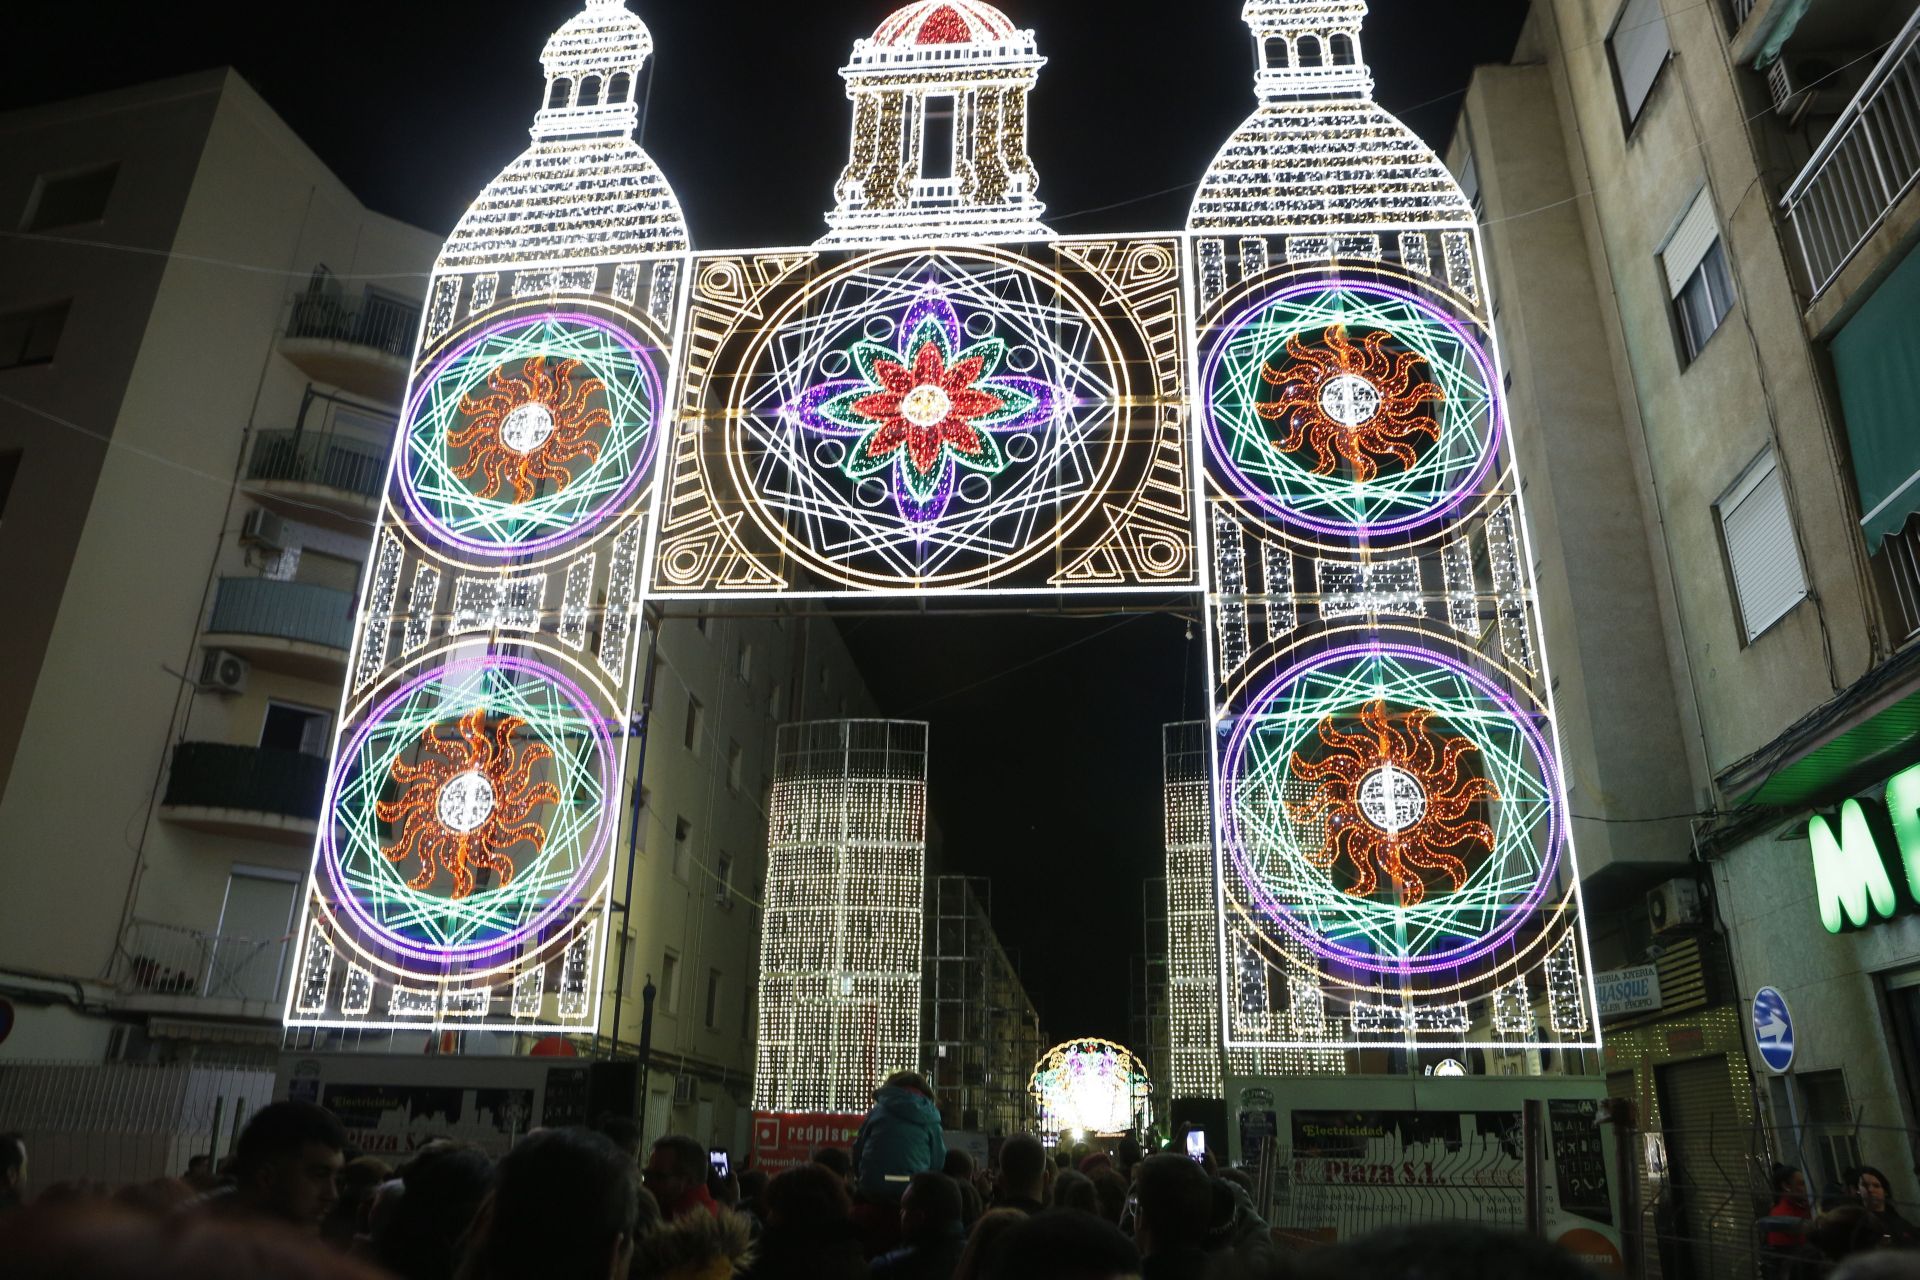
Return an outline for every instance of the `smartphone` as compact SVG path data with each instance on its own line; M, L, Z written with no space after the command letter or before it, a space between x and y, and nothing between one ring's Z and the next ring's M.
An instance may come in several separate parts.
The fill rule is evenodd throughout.
M1185 1139L1186 1154L1191 1159L1197 1162L1204 1162L1206 1151L1206 1137L1204 1131L1199 1129L1195 1129L1188 1132Z
M709 1153L709 1162L712 1172L723 1178L730 1176L730 1163L728 1151L718 1148L710 1148Z

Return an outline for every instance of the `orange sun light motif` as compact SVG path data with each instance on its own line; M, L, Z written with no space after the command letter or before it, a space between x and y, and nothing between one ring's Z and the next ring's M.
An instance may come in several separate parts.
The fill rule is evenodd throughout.
M567 358L550 369L544 355L523 362L517 378L503 365L486 379L492 395L463 397L459 408L471 421L448 436L448 447L469 449L465 462L453 468L453 475L465 480L484 473L485 487L476 495L486 500L498 496L504 483L512 486L515 504L535 496L538 480L551 479L564 491L574 478L565 463L581 456L597 461L602 446L586 434L612 425L606 408L588 408L591 397L605 389L605 382L595 376L573 381L581 361Z
M1294 753L1291 766L1295 776L1318 785L1303 802L1287 801L1288 817L1296 822L1324 822L1326 834L1320 847L1305 854L1311 866L1328 870L1344 859L1351 864L1355 880L1345 891L1356 898L1374 895L1382 872L1396 888L1402 906L1416 906L1428 894L1427 872L1440 872L1456 892L1464 885L1469 869L1463 854L1491 852L1493 833L1487 822L1465 818L1476 802L1499 800L1499 792L1489 780L1461 771L1461 757L1478 748L1465 737L1441 735L1428 725L1434 713L1421 708L1391 715L1381 700L1361 707L1355 731L1342 730L1330 716L1320 723L1317 737L1329 751L1313 760Z
M1409 469L1419 460L1412 439L1439 440L1439 425L1421 406L1444 398L1441 387L1422 378L1427 361L1416 352L1386 350L1392 335L1378 331L1365 335L1356 346L1342 325L1326 328L1323 346L1307 344L1298 333L1287 339L1286 352L1294 361L1282 370L1269 363L1261 369L1262 380L1280 390L1278 398L1255 405L1258 416L1283 425L1285 434L1276 447L1288 455L1309 448L1314 456L1313 474L1330 475L1343 460L1360 483L1377 477L1383 459L1394 459Z
M422 732L423 757L415 766L395 759L390 775L404 790L396 800L378 802L375 813L382 822L400 822L398 840L382 852L394 864L417 857L419 868L408 887L426 890L444 869L453 875L452 899L464 899L474 891L476 868L498 872L501 887L511 883L515 863L503 851L521 842L531 842L537 852L545 843L547 829L528 818L537 806L558 803L561 794L552 782L530 780L534 767L553 756L550 748L541 742L517 745L513 739L526 722L512 715L500 718L489 735L485 708L476 708L458 719L455 739L441 738L437 724Z

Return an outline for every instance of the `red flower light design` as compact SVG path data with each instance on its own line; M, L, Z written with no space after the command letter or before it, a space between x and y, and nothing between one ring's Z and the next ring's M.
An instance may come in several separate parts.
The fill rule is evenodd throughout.
M563 360L550 373L545 357L535 356L522 364L520 377L511 376L503 366L486 379L492 395L462 398L459 409L472 420L447 436L448 447L469 449L466 461L452 469L452 475L465 480L483 472L487 481L477 497L491 499L510 483L516 504L534 497L539 479L552 479L563 492L572 481L572 471L562 464L581 456L597 461L601 447L599 440L586 438L590 431L611 427L611 417L606 407L589 408L589 401L606 387L600 378L588 377L576 384L572 377L582 362L576 359Z
M1437 442L1440 425L1420 408L1444 397L1439 385L1422 379L1427 361L1414 351L1388 352L1391 334L1375 331L1354 344L1341 324L1326 328L1323 345L1310 345L1297 333L1287 339L1286 352L1295 361L1284 369L1264 365L1261 380L1281 389L1279 397L1254 406L1260 418L1283 424L1287 433L1275 446L1288 455L1310 448L1314 456L1313 474L1329 475L1342 460L1361 483L1376 477L1383 459L1396 459L1404 469L1416 465L1419 455L1411 441L1420 437Z
M935 475L945 447L972 458L984 458L988 451L972 420L997 413L1007 404L1002 397L972 385L981 377L985 361L977 355L948 364L939 346L930 339L920 345L911 370L897 361L882 358L873 360L872 370L883 389L852 402L853 411L880 426L863 446L866 457L878 463L905 448L912 469L923 478Z
M441 738L437 724L422 733L421 746L427 754L414 766L396 758L391 767L392 780L404 789L397 799L376 804L379 821L401 823L397 841L381 851L391 863L417 857L419 872L408 883L412 889L428 889L443 868L453 875L452 899L465 899L474 891L476 867L498 872L503 887L513 880L514 863L503 851L520 842L532 842L537 853L546 841L546 827L528 820L536 806L558 803L561 794L552 782L531 782L533 768L552 757L551 748L537 741L521 745L513 740L526 723L516 716L503 716L488 734L485 708L476 708L458 719L455 739Z
M1462 771L1462 757L1478 748L1466 737L1437 734L1430 725L1434 712L1419 708L1391 715L1382 700L1361 707L1356 731L1342 731L1330 715L1318 726L1318 736L1328 753L1310 760L1295 752L1291 769L1297 778L1318 784L1305 801L1286 801L1287 816L1296 823L1325 823L1321 846L1305 855L1312 866L1328 870L1344 859L1352 868L1355 881L1344 890L1356 898L1374 895L1383 871L1393 884L1402 906L1417 906L1430 890L1424 872L1440 872L1455 892L1464 885L1469 867L1460 853L1491 852L1494 836L1488 823L1465 817L1476 803L1500 799L1491 780Z

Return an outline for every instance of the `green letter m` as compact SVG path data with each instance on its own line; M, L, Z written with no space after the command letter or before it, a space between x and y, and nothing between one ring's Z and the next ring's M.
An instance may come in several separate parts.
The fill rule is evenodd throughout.
M1856 928L1870 924L1874 913L1883 919L1891 919L1897 909L1897 898L1866 808L1856 799L1843 802L1838 815L1840 830L1837 840L1827 817L1816 813L1810 818L1808 831L1814 865L1818 903L1823 924L1830 933L1840 933L1849 923Z

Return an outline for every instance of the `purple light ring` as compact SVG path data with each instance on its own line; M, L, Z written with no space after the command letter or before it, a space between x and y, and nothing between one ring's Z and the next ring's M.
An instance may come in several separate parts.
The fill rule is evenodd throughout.
M474 668L503 668L536 677L560 689L583 719L595 727L602 797L613 795L611 738L601 717L594 715L590 698L562 673L543 664L507 655L495 654L434 667L407 682L381 703L362 723L341 753L327 792L328 808L322 830L323 861L334 896L361 929L401 954L425 962L482 959L518 946L527 936L542 929L580 900L585 884L602 861L611 838L611 825L602 818L593 840L568 886L532 921L495 940L475 946L428 949L396 935L364 914L356 896L341 882L334 819L341 781L348 762L356 759L374 730L395 706L432 681Z
M1216 339L1206 365L1201 387L1200 407L1206 435L1213 454L1241 494L1285 522L1320 533L1348 538L1396 534L1443 520L1469 498L1489 474L1505 433L1505 407L1501 388L1485 350L1464 324L1415 294L1386 284L1335 277L1288 287L1243 310L1239 317ZM1324 520L1289 508L1247 476L1229 452L1216 421L1212 401L1219 365L1240 331L1256 317L1278 303L1307 294L1337 289L1358 293L1374 292L1396 299L1439 320L1473 357L1488 393L1491 422L1486 447L1470 475L1441 504L1393 521L1371 524Z
M499 558L536 554L587 534L619 509L624 508L652 467L659 446L660 420L666 409L661 379L647 348L613 322L589 313L551 311L536 315L523 312L476 331L452 351L436 359L415 388L403 414L399 448L407 454L413 450L413 427L419 407L438 380L438 375L469 354L476 346L505 330L535 323L573 322L603 331L624 347L642 371L654 419L647 428L645 443L624 485L575 524L535 540L504 545L471 538L448 528L424 504L411 481L411 470L404 457L399 460L401 496L410 514L442 543L483 556Z
M1565 827L1561 786L1556 759L1535 725L1511 697L1469 667L1436 651L1382 642L1347 647L1300 661L1268 685L1239 718L1221 763L1221 806L1222 841L1231 855L1244 885L1251 889L1257 903L1295 939L1324 958L1370 972L1388 974L1423 974L1459 967L1485 955L1512 936L1538 908L1558 868ZM1299 922L1291 909L1277 901L1262 885L1240 838L1234 800L1235 778L1255 722L1281 691L1309 671L1352 658L1376 658L1387 655L1426 662L1449 670L1498 704L1525 736L1539 761L1548 788L1549 834L1544 862L1526 899L1496 930L1457 949L1420 958L1404 957L1384 964L1372 954L1337 945Z

